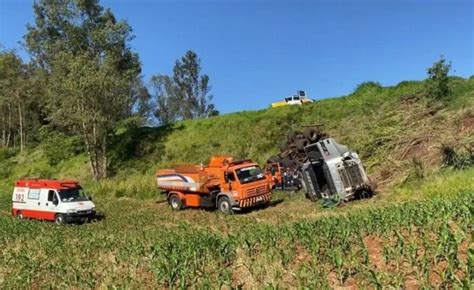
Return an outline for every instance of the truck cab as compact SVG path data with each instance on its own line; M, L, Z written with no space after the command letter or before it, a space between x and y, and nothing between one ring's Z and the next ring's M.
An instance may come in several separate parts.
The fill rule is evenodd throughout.
M231 204L230 205L234 211L244 208L249 207L268 202L270 201L270 189L271 185L268 180L263 171L258 164L251 162L244 162L241 164L233 165L228 167L224 174L224 183L221 187L227 190ZM226 208L221 209L220 206L226 206L218 203L218 207L221 211Z
M26 179L17 181L14 188L12 198L12 216L22 219L36 219L52 221L58 224L72 222L89 220L95 217L96 209L94 204L89 196L84 191L77 181L71 180Z
M375 189L371 183L365 171L359 156L345 146L338 144L333 138L326 138L304 148L308 156L308 161L301 165L301 182L308 198L314 201L321 198L327 198L337 194L342 199L347 200L355 197L357 193L365 192L371 195Z

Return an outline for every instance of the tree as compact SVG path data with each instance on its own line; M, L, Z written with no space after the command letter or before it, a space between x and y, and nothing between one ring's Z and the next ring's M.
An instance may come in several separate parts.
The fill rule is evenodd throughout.
M445 58L442 55L439 60L433 64L430 68L427 69L428 79L426 83L426 92L429 97L437 100L441 100L449 96L450 92L449 83L449 79L448 75L451 68L451 62L447 63Z
M152 110L150 102L151 100L151 96L148 90L141 77L139 77L132 83L131 90L131 104L128 105L129 109L130 109L129 114L130 117L136 117L141 120L142 125L148 122L151 116L150 115Z
M29 25L25 40L34 63L48 74L48 92L47 107L49 112L48 118L54 125L81 135L88 153L92 175L96 181L107 176L107 151L108 135L119 121L129 117L135 103L133 89L140 73L140 64L137 54L133 53L128 44L132 40L131 28L126 21L117 21L110 9L105 9L98 4L98 0L41 0L34 3L35 25Z
M26 144L28 130L37 119L33 118L37 115L34 111L35 106L31 106L35 96L35 86L32 68L26 64L16 55L14 51L2 51L0 54L0 109L1 147L8 147L18 141L20 150L23 151Z
M174 83L170 77L165 75L157 75L152 77L151 82L151 86L153 90L156 101L156 108L154 114L156 119L162 124L167 124L172 122L178 119L180 112L179 101L176 95Z
M209 76L205 74L201 74L201 69L200 60L195 52L191 51L187 51L181 59L177 60L173 69L173 77L163 75L159 75L152 77L151 84L155 92L156 106L155 116L163 123L186 119L203 118L220 114L212 103L213 96L209 94L211 88L209 84Z

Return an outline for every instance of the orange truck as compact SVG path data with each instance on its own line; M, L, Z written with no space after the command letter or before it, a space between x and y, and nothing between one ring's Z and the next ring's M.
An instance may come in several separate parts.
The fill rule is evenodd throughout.
M228 156L212 156L208 166L189 164L183 164L177 165L172 169L168 169L158 170L156 174L158 187L167 197L168 203L173 209L178 210L188 207L195 207L216 208L220 211L226 214L230 214L237 210L239 210L269 203L271 199L271 182L257 164L250 160L234 161L232 157Z

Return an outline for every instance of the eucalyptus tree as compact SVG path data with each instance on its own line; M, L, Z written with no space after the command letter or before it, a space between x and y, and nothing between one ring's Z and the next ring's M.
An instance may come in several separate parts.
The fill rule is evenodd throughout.
M108 136L119 121L129 117L134 104L133 87L140 75L141 67L138 55L132 51L129 44L133 38L131 26L125 21L116 19L112 11L101 6L97 0L38 0L34 5L35 23L28 25L25 42L34 64L46 72L48 76L47 84L48 92L47 104L48 118L54 125L82 136L89 158L93 178L97 180L107 176L107 150Z

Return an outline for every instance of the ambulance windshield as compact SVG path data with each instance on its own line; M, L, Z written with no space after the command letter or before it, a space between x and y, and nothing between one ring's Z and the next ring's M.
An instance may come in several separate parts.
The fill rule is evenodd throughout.
M62 202L67 202L86 201L90 199L88 197L81 188L75 188L73 189L64 189L58 190L59 195Z

